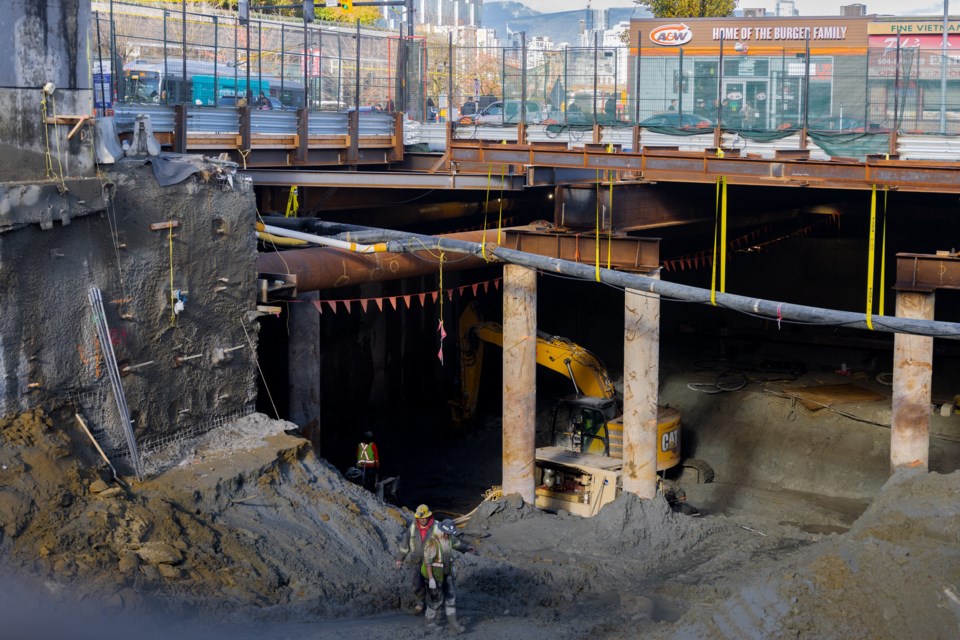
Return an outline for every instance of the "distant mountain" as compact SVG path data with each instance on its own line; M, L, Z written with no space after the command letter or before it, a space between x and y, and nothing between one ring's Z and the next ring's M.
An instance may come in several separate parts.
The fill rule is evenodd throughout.
M556 43L567 42L576 47L579 31L579 22L584 16L584 10L565 11L554 13L542 13L531 9L519 2L509 0L502 2L485 2L483 12L483 27L497 30L498 37L506 42L507 31L524 31L530 36L548 36ZM650 17L650 13L642 8L613 8L608 10L610 26L634 17Z

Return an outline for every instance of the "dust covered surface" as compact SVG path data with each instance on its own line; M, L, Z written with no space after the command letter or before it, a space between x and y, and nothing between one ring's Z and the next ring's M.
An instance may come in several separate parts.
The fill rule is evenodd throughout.
M412 601L406 573L394 567L394 552L410 516L351 484L315 454L305 440L286 433L292 426L255 414L170 453L168 468L126 489L116 484L68 412L33 411L0 421L0 545L5 563L0 586L7 632L19 637L88 637L283 638L422 638L431 636L409 611ZM664 500L622 496L593 519L541 512L512 495L481 503L461 533L477 553L459 556L458 612L468 628L463 637L520 639L545 634L552 638L956 638L959 632L955 591L960 581L960 474L901 473L888 481L870 507L843 534L803 529L784 516L708 513L696 519L675 513ZM793 519L805 520L804 508L794 507ZM705 489L690 496L710 497Z

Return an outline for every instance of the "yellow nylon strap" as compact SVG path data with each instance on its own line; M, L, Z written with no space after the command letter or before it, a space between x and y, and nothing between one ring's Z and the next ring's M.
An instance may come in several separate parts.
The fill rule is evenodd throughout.
M879 296L879 302L878 315L883 316L885 307L885 264L886 250L885 237L886 231L887 203L888 189L886 184L884 186L883 221L883 227L881 237L881 262L880 273Z
M292 185L289 191L287 204L286 208L285 217L297 217L297 213L299 209L298 188L296 185Z
M595 252L595 265L596 281L600 283L600 268L601 270L600 261L600 191L601 185L599 168L596 172L597 185L595 194L596 212Z
M487 181L486 193L483 213L484 217L482 241L481 251L484 261L489 261L487 257L485 249L486 245L487 217L491 179L491 175L492 165L488 164Z
M498 230L497 237L497 244L501 246L502 224L503 202L503 198L504 172L505 166L501 164L501 186L499 202Z
M868 329L873 330L872 321L873 291L873 286L875 263L876 212L876 184L872 184L871 194L870 219L869 229L866 302L866 323Z
M716 177L716 183L715 206L715 225L713 247L713 255L711 275L711 289L710 300L712 305L716 307L716 287L718 264L718 247L719 225L720 197L720 177Z
M722 191L721 200L721 221L720 248L721 252L720 273L720 291L725 293L725 281L727 240L727 181L725 176L721 176L721 187Z
M610 184L609 201L609 207L610 215L608 227L607 258L607 263L606 268L611 270L611 257L612 235L612 229L613 225L612 221L613 213L614 174L613 171L609 171Z

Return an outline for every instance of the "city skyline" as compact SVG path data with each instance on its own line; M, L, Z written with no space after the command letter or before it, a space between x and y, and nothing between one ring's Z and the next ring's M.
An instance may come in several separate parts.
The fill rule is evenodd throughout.
M873 0L861 3L867 5L867 14L885 14L909 16L926 15L938 16L943 14L943 2L923 2L917 7L905 8L902 2L895 0ZM839 15L839 5L844 4L855 4L853 0L838 3L832 0L796 0L796 6L802 16L826 16ZM585 9L587 0L549 0L516 0L532 9L546 13ZM775 12L776 0L741 0L737 8L765 8L770 15ZM633 7L633 3L625 0L592 0L591 6L596 9ZM955 2L951 14L960 16L960 2ZM505 0L485 0L490 4Z

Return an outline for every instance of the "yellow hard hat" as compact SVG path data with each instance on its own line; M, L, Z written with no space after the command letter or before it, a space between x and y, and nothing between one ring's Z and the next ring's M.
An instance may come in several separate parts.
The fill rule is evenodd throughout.
M432 514L432 513L426 504L422 504L417 507L415 513L415 517L419 519L429 518Z

